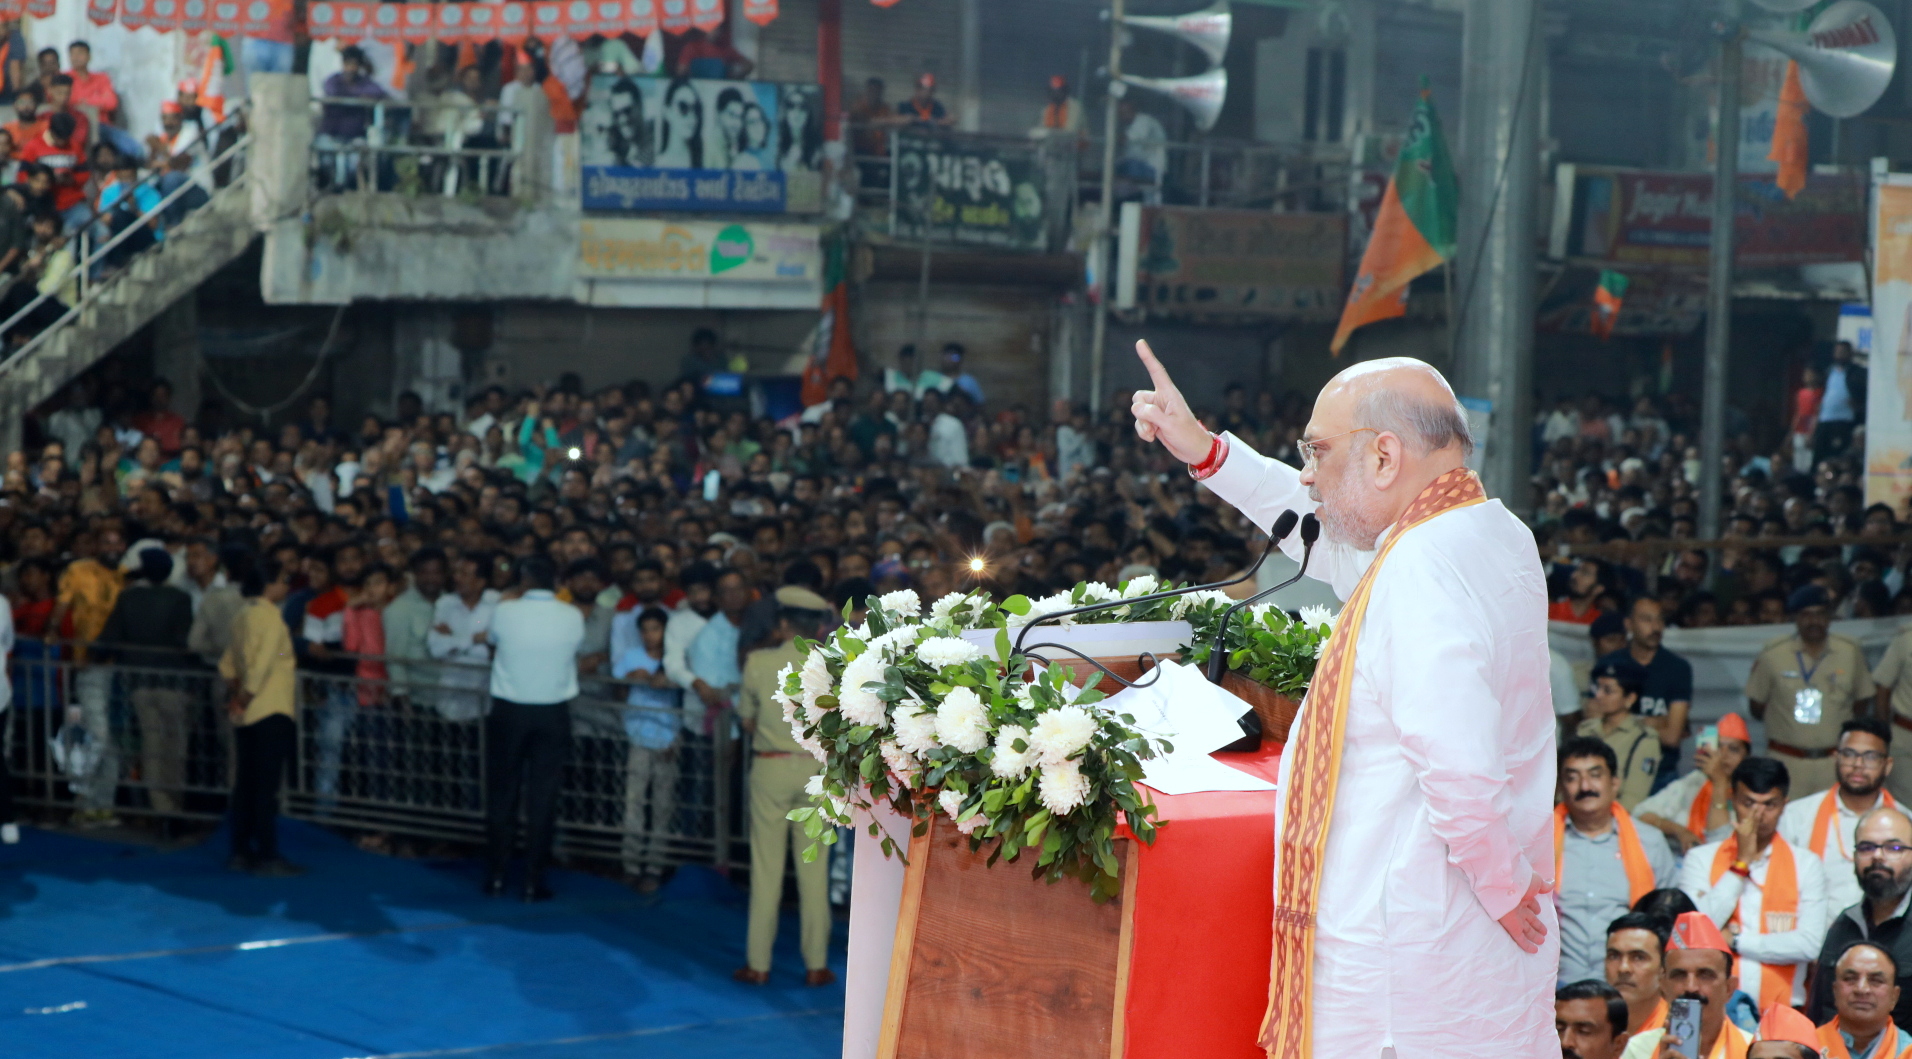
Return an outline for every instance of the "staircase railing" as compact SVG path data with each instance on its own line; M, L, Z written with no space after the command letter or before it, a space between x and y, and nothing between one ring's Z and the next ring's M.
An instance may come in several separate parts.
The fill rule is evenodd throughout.
M110 238L90 247L90 227L101 216L96 212L89 222L65 237L61 245L78 245L78 257L67 276L80 287L80 296L59 316L0 362L0 378L28 359L66 325L76 319L112 285L112 281L131 269L130 260L121 273L96 281L91 277L95 268L136 233L143 230L161 230L160 219L195 189L204 188L190 177ZM196 167L210 173L239 159L251 144L252 134L244 129L243 120L249 104L242 103L218 123L206 130L200 143L210 146L222 130L242 129L235 141ZM0 349L21 322L29 319L69 284L66 278L34 298L0 323ZM135 192L158 182L164 173L153 173L125 192L124 201L134 201ZM163 239L141 253L155 253L164 247ZM236 173L228 187L239 184L246 174Z

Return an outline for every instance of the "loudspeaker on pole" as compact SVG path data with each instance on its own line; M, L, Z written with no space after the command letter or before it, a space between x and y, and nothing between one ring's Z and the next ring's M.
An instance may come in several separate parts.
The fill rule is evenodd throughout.
M1880 99L1891 80L1896 62L1896 33L1884 14L1866 0L1839 0L1815 17L1804 32L1748 29L1747 38L1773 48L1799 63L1801 86L1813 107L1835 118L1851 118L1864 112Z
M1230 39L1232 20L1228 0L1220 0L1204 10L1174 16L1124 16L1121 21L1127 25L1151 29L1175 36L1203 52L1212 64L1221 63Z
M1122 75L1119 80L1125 84L1167 95L1179 103L1195 117L1198 127L1204 131L1211 129L1217 120L1225 102L1228 81L1226 69L1218 66L1202 74L1175 78L1157 78Z

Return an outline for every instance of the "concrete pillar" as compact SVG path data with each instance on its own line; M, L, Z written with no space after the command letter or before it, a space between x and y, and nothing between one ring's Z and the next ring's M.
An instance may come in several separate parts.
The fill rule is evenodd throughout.
M154 323L154 371L171 382L174 396L171 408L190 422L196 419L202 397L200 382L200 351L197 295L195 291L182 297L157 317Z
M1534 0L1467 0L1463 32L1463 86L1458 180L1461 194L1458 247L1451 275L1458 281L1453 303L1456 320L1455 387L1460 396L1489 400L1493 410L1480 464L1487 493L1523 515L1531 508L1529 427L1535 305L1537 154L1538 115L1545 103L1540 91L1539 66L1545 62Z
M309 199L309 160L314 127L309 87L305 75L256 73L248 77L252 110L248 123L253 142L248 154L247 169L253 226L264 232L277 220L298 215Z
M1700 537L1718 540L1722 526L1723 495L1722 466L1724 460L1727 372L1730 351L1737 173L1739 147L1742 47L1737 25L1721 43L1715 129L1715 164L1709 254L1709 283L1703 368L1701 422ZM1738 19L1738 4L1729 0L1724 12L1730 24Z
M546 97L541 92L519 94L519 111L514 123L518 161L514 171L513 191L518 198L529 201L540 200L550 195L558 182L555 167L560 164L556 147L556 131Z
M957 103L957 127L965 132L980 132L982 79L981 68L981 0L960 0L959 59L959 91Z
M745 0L730 0L728 7L728 23L730 30L732 47L754 65L760 65L760 27L744 17ZM752 75L760 78L764 75L760 71Z

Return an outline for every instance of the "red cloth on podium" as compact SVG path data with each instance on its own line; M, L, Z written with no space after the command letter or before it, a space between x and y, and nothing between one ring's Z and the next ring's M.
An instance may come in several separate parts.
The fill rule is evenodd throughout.
M1163 826L1152 846L1135 846L1141 858L1137 876L1125 1025L1125 1059L1179 1059L1195 1054L1210 1059L1262 1059L1256 1037L1267 1005L1272 939L1275 792L1217 792L1172 796L1151 791ZM1274 783L1282 748L1278 744L1253 753L1219 753L1215 759Z

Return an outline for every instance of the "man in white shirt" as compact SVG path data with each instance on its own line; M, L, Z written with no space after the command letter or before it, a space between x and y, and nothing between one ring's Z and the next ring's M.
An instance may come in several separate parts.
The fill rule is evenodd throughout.
M1261 455L1230 433L1216 438L1201 424L1145 342L1137 344L1155 388L1134 393L1132 408L1139 437L1160 442L1195 478L1265 528L1285 510L1318 514L1323 530L1308 571L1348 601L1290 734L1277 810L1273 996L1260 1043L1275 1054L1355 1059L1491 1054L1505 1059L1559 1056L1552 1006L1560 955L1551 887L1556 728L1548 678L1545 578L1528 528L1485 491L1464 462L1474 446L1464 410L1439 372L1402 357L1363 362L1338 374L1318 396L1305 435L1302 470ZM1298 533L1283 543L1299 559Z
M1853 863L1854 834L1861 816L1875 807L1899 807L1884 785L1893 768L1890 756L1890 728L1885 722L1870 718L1857 718L1844 722L1834 756L1836 784L1831 788L1790 802L1781 817L1780 834L1796 848L1809 849L1821 859L1826 883L1828 916L1833 916L1859 902L1863 894Z
M685 567L678 580L684 598L671 614L667 628L665 643L665 668L672 681L685 690L690 690L697 678L691 670L686 656L689 646L716 611L715 586L720 570L708 561L697 561Z
M432 625L425 642L432 658L446 665L439 667L440 683L450 690L439 695L433 703L439 714L447 720L462 722L476 719L484 711L481 690L489 681L488 667L492 657L488 631L501 594L487 586L487 570L478 559L464 555L453 564L452 591L439 595L434 605Z
M1144 195L1152 201L1159 195L1159 189L1167 164L1167 134L1160 121L1139 109L1133 99L1125 98L1118 103L1118 116L1122 131L1122 152L1118 162L1117 174L1123 178L1148 186L1149 191Z
M1754 757L1743 762L1732 775L1733 797L1739 820L1733 834L1723 841L1701 845L1686 855L1679 885L1716 926L1732 939L1738 959L1738 988L1756 999L1761 1010L1774 1004L1803 1004L1807 995L1807 966L1817 957L1827 926L1826 895L1821 863L1808 849L1794 847L1779 835L1778 827L1791 781L1784 764L1774 759Z
M946 468L960 468L968 466L970 455L966 429L961 419L951 413L945 406L944 398L938 394L930 393L924 395L921 402L924 414L930 418L928 449L931 462Z
M585 635L583 615L574 607L555 598L556 564L540 553L520 561L521 597L497 605L488 635L496 653L490 676L492 711L486 719L485 757L488 857L485 894L500 897L505 891L505 868L512 849L520 793L525 799L527 865L522 896L527 903L552 897L542 875L550 853L563 766L570 739L570 703L579 693L576 652Z

